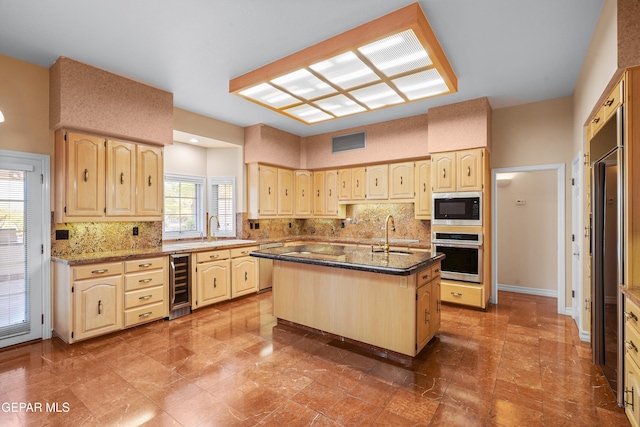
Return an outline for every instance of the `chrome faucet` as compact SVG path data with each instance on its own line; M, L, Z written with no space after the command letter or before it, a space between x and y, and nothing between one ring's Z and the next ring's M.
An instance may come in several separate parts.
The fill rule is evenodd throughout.
M220 229L220 225L219 220L217 215L210 215L207 221L207 239L208 241L215 240L217 241L217 237L213 231L212 233L211 224L211 220L215 218L216 220L216 230Z
M391 221L391 225L392 231L396 232L395 231L395 224L392 215L388 215L385 220L385 241L383 247L384 252L387 253L389 252L389 221Z

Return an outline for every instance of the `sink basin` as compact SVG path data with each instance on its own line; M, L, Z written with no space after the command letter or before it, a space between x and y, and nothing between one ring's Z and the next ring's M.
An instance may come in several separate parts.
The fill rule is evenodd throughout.
M390 254L399 255L411 255L414 253L413 252L405 250L391 249L387 252ZM384 253L384 250L382 249L374 249L373 252L376 253Z
M256 243L252 240L247 240L236 239L232 240L225 240L198 242L180 243L175 245L181 248L186 249L204 248L225 246L230 245L247 244Z

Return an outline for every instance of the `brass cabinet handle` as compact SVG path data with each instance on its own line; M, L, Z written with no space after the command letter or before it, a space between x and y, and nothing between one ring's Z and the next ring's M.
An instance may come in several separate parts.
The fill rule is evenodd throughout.
M443 178L446 178L446 169L443 168Z
M213 285L215 289L217 286L217 278L214 277Z
M604 106L609 107L613 104L614 100L614 98L612 98L608 100L604 103Z
M144 264L139 264L138 267L143 268L149 267L153 265L152 263L142 263Z
M285 189L285 196L288 196L288 189Z
M434 270L434 273L438 274L439 272L440 274L440 269L438 268Z
M245 271L244 276L244 280L247 281L248 279L248 272Z
M425 308L424 313L424 324L427 324L428 322L427 315L428 317L428 312Z
M124 184L124 175L123 171L120 175L120 183L123 184Z
M456 292L451 292L451 296L452 295L456 297L461 297L462 295L462 293Z
M629 350L631 351L632 350L638 353L638 349L633 342L634 341L624 341L625 347Z
M146 300L152 298L152 295L147 295L139 297L139 300Z
M593 119L593 123L596 124L601 120L599 119L601 118L597 117Z
M357 178L356 183L356 187L359 188L359 181Z
M152 177L153 176L149 175L148 180L148 186L151 187L152 185Z
M94 270L90 272L93 274L103 274L109 271L107 270L109 269L97 269L99 270Z
M375 185L377 188L378 184L378 180L379 179L375 178Z
M320 192L321 191L317 190L317 197L320 197Z
M244 250L240 252L242 253L240 254L246 254L250 252L246 250Z
M631 320L638 321L638 317L632 312L626 312L625 310L624 315L625 319L627 320Z
M304 189L302 189L302 197L304 197Z
M210 258L213 259L217 258L220 256L217 254L213 255L210 255Z
M329 197L331 197L332 192L330 188L329 191Z
M346 182L344 181L342 181L342 188L346 188Z
M140 278L139 283L147 283L152 281L152 279L150 278L146 278L148 279L141 279Z
M138 316L140 318L148 317L153 313L151 312L145 312L147 313L143 313Z
M268 187L268 192L269 196L271 193L271 189L272 188Z
M102 314L102 310L103 306L101 300L99 300L98 303L98 313L99 315Z
M469 176L470 178L471 174L471 169L469 165L467 168L468 169L467 172L467 176Z
M426 183L423 183L423 192L426 192Z
M84 169L84 181L87 182L89 178L89 174L88 169Z
M428 274L426 274L422 276L423 281L424 280L429 278L431 276Z
M403 178L401 175L400 180L400 185L403 185Z
M630 390L625 387L624 394L624 405L625 407L630 406L633 412L634 408L634 389L632 386ZM630 401L627 401L627 397L625 396L629 393L631 393L631 397Z

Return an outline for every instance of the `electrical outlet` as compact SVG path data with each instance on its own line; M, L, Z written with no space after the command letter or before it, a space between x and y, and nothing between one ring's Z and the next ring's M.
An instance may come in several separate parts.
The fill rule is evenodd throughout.
M254 229L254 224L252 223L248 224L250 225L250 229Z
M341 223L341 228L345 228L345 223L343 220Z
M293 223L289 222L289 228L292 228L292 224Z
M259 223L256 222L254 227L257 231L259 228Z
M133 227L133 236L138 236L139 232L139 228L136 226L137 227Z
M55 239L58 240L68 240L69 238L69 230L56 230L55 233Z

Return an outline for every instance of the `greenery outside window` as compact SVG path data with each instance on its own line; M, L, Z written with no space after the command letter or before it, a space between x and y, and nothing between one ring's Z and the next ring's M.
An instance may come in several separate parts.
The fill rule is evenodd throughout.
M164 193L164 206L163 239L170 239L195 238L203 236L206 232L204 224L204 189L206 181L204 177L174 174L165 174Z
M211 177L209 180L209 215L213 215L218 217L219 227L216 231L216 223L212 219L212 233L219 237L236 237L236 220L235 197L235 177Z

